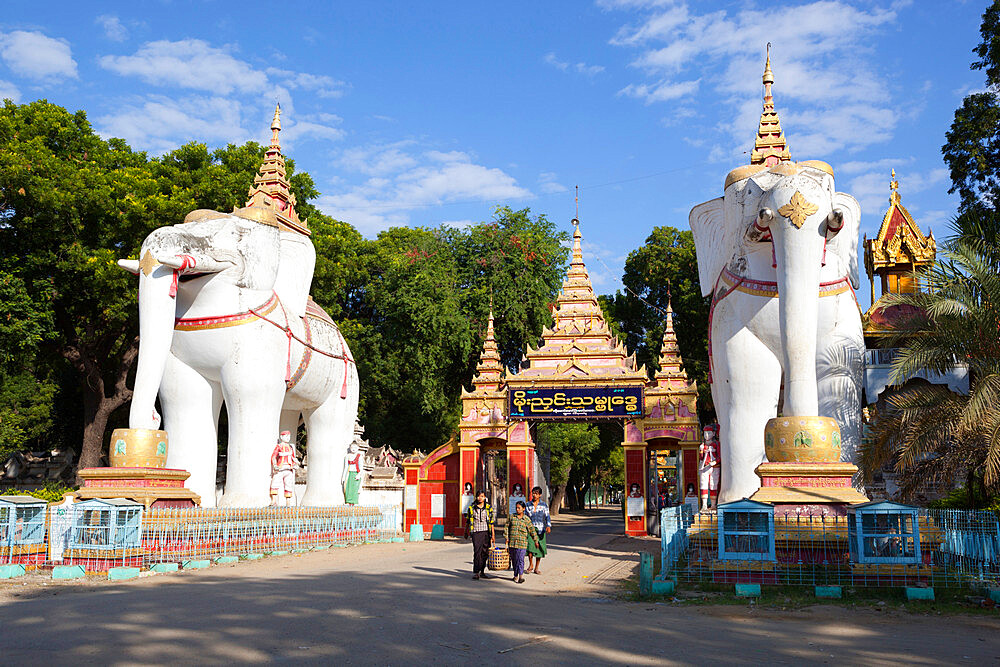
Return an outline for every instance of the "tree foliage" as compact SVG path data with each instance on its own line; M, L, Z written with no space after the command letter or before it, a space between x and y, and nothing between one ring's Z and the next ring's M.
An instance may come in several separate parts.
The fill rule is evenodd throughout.
M638 363L645 364L651 372L655 371L661 347L667 306L671 303L674 313L673 320L680 350L689 377L699 383L699 404L702 409L710 409L711 399L708 389L708 316L710 299L701 295L698 279L697 261L693 237L690 231L683 231L667 226L657 226L646 239L645 244L628 255L622 281L627 291L618 291L614 296L602 297L606 304L606 310L616 321L629 350L635 352Z
M1000 204L1000 101L996 95L1000 90L1000 1L995 0L984 12L980 30L981 42L973 51L979 58L971 64L972 69L985 70L987 91L968 95L955 113L955 117L942 148L945 161L949 168L952 184L949 192L959 192L962 209L978 206L994 208Z

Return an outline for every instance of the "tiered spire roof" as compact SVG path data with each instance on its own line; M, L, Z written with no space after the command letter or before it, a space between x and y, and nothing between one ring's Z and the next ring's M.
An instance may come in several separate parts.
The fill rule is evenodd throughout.
M915 268L933 263L936 253L936 243L931 231L926 237L921 231L906 208L902 205L894 168L891 172L889 207L884 216L876 239L864 240L865 258L865 266L870 278L895 271L911 271Z
M792 160L787 145L774 104L771 87L774 82L774 77L771 69L769 53L770 43L768 49L765 68L762 78L764 89L763 109L760 119L754 149L751 154L750 164L771 167L782 161Z
M492 393L498 391L503 380L503 367L501 363L498 347L495 337L494 318L491 303L484 346L477 367L477 371L472 383L474 388L472 394Z
M574 226L571 263L560 292L551 310L554 321L553 326L544 328L542 346L534 350L529 344L520 372L507 378L511 384L560 380L573 381L635 380L644 383L647 378L645 367L637 368L634 357L627 354L625 347L611 333L595 294L583 259L581 234L578 220L573 219Z
M279 141L279 134L281 129L280 114L280 105L277 104L271 126L272 138L258 173L248 193L246 208L264 209L273 214L280 228L307 235L311 234L305 222L300 220L295 209L296 201L287 178L285 164Z
M653 377L658 387L686 387L688 380L673 325L673 315L672 304L668 298L666 318L658 364L658 370Z

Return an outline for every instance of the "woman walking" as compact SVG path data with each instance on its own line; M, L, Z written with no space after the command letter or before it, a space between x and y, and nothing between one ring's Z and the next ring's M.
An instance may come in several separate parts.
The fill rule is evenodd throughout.
M466 538L471 536L474 550L473 571L473 579L484 579L489 578L485 571L488 560L490 548L495 545L494 524L494 516L492 508L487 501L485 491L479 490L476 496L476 501L469 506L466 518Z
M539 486L535 486L531 491L530 501L527 506L526 511L539 537L537 546L529 543L527 547L527 556L528 560L527 571L539 574L540 560L547 555L547 535L551 530L551 520L548 504L541 500L542 490Z
M530 519L525 513L526 505L523 501L516 501L516 514L508 518L505 528L505 536L514 572L513 581L523 584L524 560L529 535L537 548L538 542L538 534Z

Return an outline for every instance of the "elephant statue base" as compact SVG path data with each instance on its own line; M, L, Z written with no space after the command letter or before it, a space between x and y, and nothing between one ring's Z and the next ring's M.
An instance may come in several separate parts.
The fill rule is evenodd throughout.
M761 480L761 487L750 499L775 505L776 512L785 512L846 515L846 505L867 502L868 498L852 486L852 479L858 468L854 464L841 461L841 441L840 428L834 419L816 416L783 416L769 419L764 428L765 453L768 461L761 464L754 470Z
M125 428L115 430L111 438L109 456L111 467L86 468L77 472L84 485L75 495L78 500L97 498L124 498L142 503L147 509L151 507L192 507L201 505L201 497L184 486L191 473L185 470L165 467L169 442L166 431L157 429Z

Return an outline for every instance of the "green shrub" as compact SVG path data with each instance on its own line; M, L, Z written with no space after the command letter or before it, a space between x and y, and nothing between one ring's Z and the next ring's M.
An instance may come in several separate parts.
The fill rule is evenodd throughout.
M43 488L29 491L25 490L8 489L0 490L0 495L31 496L49 502L57 502L62 500L64 494L75 491L79 487L71 487L59 482L53 482L51 481L46 483Z

